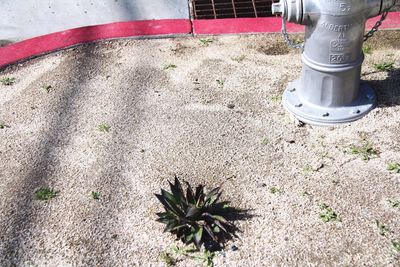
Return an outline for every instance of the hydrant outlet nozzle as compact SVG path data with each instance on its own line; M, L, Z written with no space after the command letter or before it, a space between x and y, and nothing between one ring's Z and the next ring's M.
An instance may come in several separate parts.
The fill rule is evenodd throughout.
M302 23L303 13L303 1L301 0L280 0L280 2L272 4L272 14L277 14L282 15L283 18L290 22L297 23Z

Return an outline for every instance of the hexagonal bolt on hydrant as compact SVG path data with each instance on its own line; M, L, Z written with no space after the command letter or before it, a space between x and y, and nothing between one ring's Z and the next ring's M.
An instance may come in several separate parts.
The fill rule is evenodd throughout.
M373 89L365 83L361 82L361 66L364 60L362 49L364 38L366 20L386 12L396 4L396 0L282 0L272 5L272 14L281 14L283 19L283 30L285 38L293 47L297 45L290 41L286 32L285 21L306 25L305 36L306 40L304 46L298 45L296 46L303 48L302 59L303 64L301 78L290 83L284 93L283 98L283 104L286 109L301 121L317 125L327 125L350 122L359 119L375 107L376 97Z

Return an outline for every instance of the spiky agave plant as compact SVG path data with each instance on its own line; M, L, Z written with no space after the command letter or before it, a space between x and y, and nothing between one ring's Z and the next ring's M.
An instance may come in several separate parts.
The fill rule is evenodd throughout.
M176 175L174 184L170 183L171 193L161 189L161 194L155 194L164 207L165 212L157 213L158 217L157 221L166 224L164 232L168 231L176 235L178 240L179 239L186 244L194 243L198 249L204 244L209 247L219 246L235 235L236 227L226 218L237 210L229 206L229 201L221 202L219 200L222 193L220 186L207 192L202 184L197 186L194 192L189 183L186 182L186 194L185 194L181 183Z

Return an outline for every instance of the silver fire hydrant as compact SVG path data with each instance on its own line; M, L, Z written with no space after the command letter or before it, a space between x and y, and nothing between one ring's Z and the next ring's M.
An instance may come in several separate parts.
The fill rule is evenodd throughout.
M286 109L301 121L312 124L325 125L350 122L359 119L375 107L376 97L374 91L368 84L361 82L361 68L364 58L362 48L364 37L366 20L383 13L382 20L386 17L388 10L396 4L397 0L280 0L280 2L272 4L272 14L282 14L283 20L283 30L286 40L290 43L286 32L285 21L306 25L305 36L306 41L303 47L302 60L303 64L301 78L290 83L284 93L283 98L283 104ZM376 24L375 31L380 26Z

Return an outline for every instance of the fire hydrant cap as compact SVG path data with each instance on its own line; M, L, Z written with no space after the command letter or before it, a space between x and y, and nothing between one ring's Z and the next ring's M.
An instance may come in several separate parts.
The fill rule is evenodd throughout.
M273 3L272 6L272 14L283 14L284 12L284 7L283 3L279 2L280 3Z
M272 4L272 14L282 14L282 15L287 21L296 23L300 23L302 22L303 12L303 4L302 0L281 0L279 1L281 2Z

